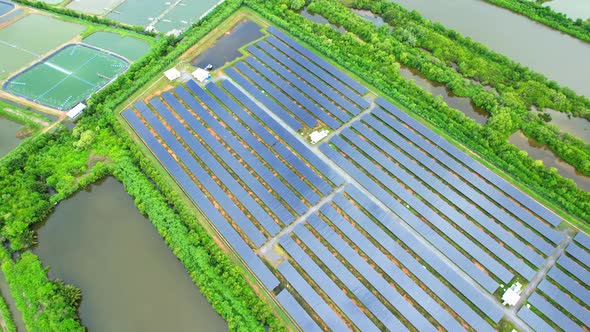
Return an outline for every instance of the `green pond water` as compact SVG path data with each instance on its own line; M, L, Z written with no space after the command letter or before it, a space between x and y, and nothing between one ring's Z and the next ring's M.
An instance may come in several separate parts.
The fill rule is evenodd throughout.
M96 32L89 36L83 39L83 42L89 45L93 46L115 53L132 61L136 60L145 54L150 50L150 45L146 42L136 38L128 36L124 37L116 33L108 32L104 32Z
M38 245L34 250L44 264L51 267L49 276L61 279L80 288L82 292L80 311L81 321L92 332L103 331L227 331L227 324L213 309L193 283L183 266L172 253L149 220L140 214L121 184L113 178L108 178L102 182L78 193L60 204L44 224L38 230Z

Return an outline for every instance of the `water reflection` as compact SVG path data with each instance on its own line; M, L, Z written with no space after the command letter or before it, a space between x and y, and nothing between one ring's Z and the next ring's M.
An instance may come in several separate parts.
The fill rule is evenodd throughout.
M547 168L555 167L559 174L566 178L572 179L580 189L590 192L590 178L576 171L574 167L570 165L559 157L545 145L540 144L534 140L527 137L520 131L518 131L509 138L509 142L522 150L526 151L531 158L535 160L541 160Z
M113 178L109 178L100 184L92 186L90 190L80 192L71 198L59 204L54 212L38 231L39 244L34 250L44 264L50 266L50 277L61 279L80 288L83 296L80 308L80 316L83 324L91 331L227 331L227 324L213 309L193 283L184 267L172 253L150 221L139 213L130 197L124 190L122 185Z
M583 118L569 117L568 114L550 109L546 109L543 111L551 116L551 120L549 123L558 127L561 131L566 132L572 135L576 136L585 142L590 144L590 121ZM541 113L533 105L532 111L538 114Z
M328 24L333 28L341 33L345 33L347 31L341 26L330 23L327 19L320 15L316 13L309 11L308 10L306 6L299 14L313 22L320 24Z
M360 16L374 23L375 26L378 27L386 23L384 21L381 17L374 14L371 11L367 10L363 10L353 9L354 12Z
M252 21L244 20L236 25L233 29L217 40L214 45L197 57L192 60L191 64L197 67L204 68L211 63L214 69L221 67L226 63L234 60L242 55L238 49L243 46L262 37L263 35L260 31L261 27Z
M486 111L474 105L469 98L456 96L447 88L443 85L439 83L431 81L421 75L418 71L405 67L400 67L400 75L405 78L412 81L423 89L430 92L435 96L441 96L449 107L459 110L467 116L471 118L480 124L485 124L489 116Z

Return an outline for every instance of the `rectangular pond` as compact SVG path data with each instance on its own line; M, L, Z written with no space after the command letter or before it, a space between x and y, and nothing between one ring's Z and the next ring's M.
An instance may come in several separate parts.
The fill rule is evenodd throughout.
M2 54L2 61L0 61L0 78L5 77L16 70L32 62L51 50L54 49L72 39L81 33L85 28L84 26L59 20L48 16L33 14L24 17L0 30L0 54ZM38 32L43 30L43 34Z
M38 231L38 246L33 250L46 266L50 266L50 277L61 279L80 288L82 292L80 311L81 322L91 331L216 331L227 331L227 324L215 311L195 286L184 267L172 253L149 220L140 214L121 184L112 177L61 203Z

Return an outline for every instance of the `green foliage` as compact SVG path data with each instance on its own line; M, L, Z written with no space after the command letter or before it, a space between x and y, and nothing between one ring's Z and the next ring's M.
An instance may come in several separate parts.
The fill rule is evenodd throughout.
M422 19L416 12L409 12L397 5L388 1L355 1L355 7L368 9L381 16L397 29L404 28L418 39L416 47L412 47L399 40L385 28L377 28L336 1L318 0L311 3L309 9L325 17L332 23L341 25L349 32L343 35L328 26L313 23L295 12L278 8L272 1L244 0L246 4L280 27L307 43L374 86L408 110L441 130L538 193L583 220L590 220L590 195L577 188L571 180L565 179L535 162L506 141L506 135L520 127L528 134L537 135L526 130L526 104L518 94L519 84L531 80L542 82L548 91L552 90L565 95L569 110L576 109L579 114L587 116L588 100L575 95L501 56L491 52L481 45L472 42L451 31ZM429 78L447 85L457 95L470 97L476 105L499 117L486 126L480 125L399 75L398 61L411 68L417 69ZM558 135L563 146L580 146L578 159L588 154L584 144L574 138L567 141L560 139L565 135ZM486 84L490 84L499 92L486 91L482 86L464 79L469 73ZM543 124L537 122L535 128L545 128L542 133L548 136L556 135ZM581 169L585 169L587 162L573 160ZM452 69L451 63L458 63L458 72ZM568 154L569 159L573 159L573 154ZM360 38L349 38L353 34Z
M72 305L72 293L79 293L79 291L73 291L71 286L65 286L60 282L55 282L48 279L45 270L37 256L26 250L15 263L9 258L5 258L2 263L2 270L9 285L17 307L23 314L23 319L28 331L85 331L84 327L81 326L78 318L76 305Z
M585 21L578 19L574 21L565 14L553 11L549 6L542 6L542 4L548 0L538 1L537 2L526 0L484 0L495 5L505 8L555 29L587 42L590 42L590 18Z
M5 300L1 295L0 298L0 318L4 323L6 327L7 332L16 332L16 326L13 319L12 315Z

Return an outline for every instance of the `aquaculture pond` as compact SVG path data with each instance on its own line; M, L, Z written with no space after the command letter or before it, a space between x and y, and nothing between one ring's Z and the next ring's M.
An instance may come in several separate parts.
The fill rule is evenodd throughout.
M182 265L172 253L149 220L140 214L121 184L113 178L108 179L83 191L60 204L44 224L38 230L38 245L34 250L44 264L51 267L49 274L53 278L59 278L82 289L80 312L82 323L91 331L227 331L227 325L201 294Z
M144 41L133 37L127 36L124 37L116 33L99 31L101 32L96 32L89 36L83 39L83 43L115 53L126 58L131 61L135 61L136 60L145 54L150 50L150 45Z
M191 61L191 64L197 67L203 68L210 64L212 65L214 69L218 68L242 55L239 49L243 46L262 37L263 35L260 31L261 27L252 21L244 20L237 24L229 31L216 41L214 45Z
M510 143L511 143L522 150L526 151L531 158L535 160L541 160L547 168L555 167L559 174L566 178L572 179L580 189L590 192L590 178L576 171L574 167L561 159L545 145L540 144L534 140L527 137L520 131L518 131L509 138Z
M17 137L17 133L23 128L23 125L12 121L2 117L0 117L0 157L2 157L17 146L20 143L21 139Z
M404 67L400 67L400 75L405 78L411 80L423 89L430 92L435 96L441 96L445 102L451 107L460 111L480 124L485 124L489 116L489 114L484 110L475 106L469 98L456 96L447 88L443 85L439 83L431 81L424 77L417 71Z
M421 0L393 0L397 3L410 10L417 10L422 16L435 22L439 21L445 26L486 45L491 49L502 54L530 68L543 74L562 85L566 86L583 95L590 96L590 85L587 80L590 75L590 67L587 62L590 57L590 43L586 43L505 9L494 6L482 0L463 0L443 1ZM587 0L579 0L589 5Z

